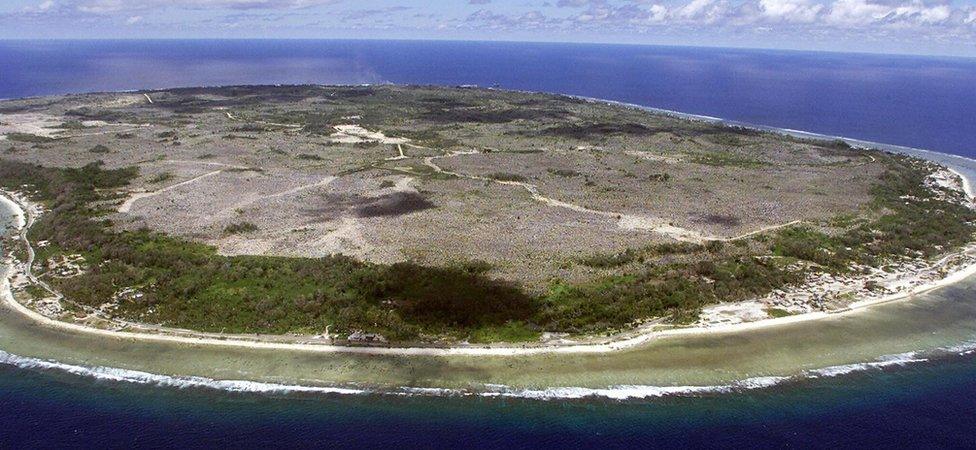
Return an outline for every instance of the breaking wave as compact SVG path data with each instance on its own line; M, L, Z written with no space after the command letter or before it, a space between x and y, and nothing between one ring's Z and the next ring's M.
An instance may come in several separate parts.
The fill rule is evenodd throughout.
M870 362L840 365L806 371L804 374L811 378L830 377L837 376L874 369L879 369L892 366L903 366L908 364L928 361L929 359L919 357L916 352L910 352L899 354L882 356L875 361Z
M541 400L600 398L615 400L645 399L667 397L691 397L718 394L724 394L769 388L781 384L809 379L843 376L854 373L925 362L937 356L976 354L976 339L957 345L936 349L923 355L919 352L886 355L869 362L840 365L808 370L794 376L771 376L753 377L723 385L691 386L616 385L605 388L557 387L538 389L520 389L497 384L484 384L481 389L472 390L439 388L405 387L393 390L373 390L361 388L295 385L239 380L220 380L194 376L169 376L134 370L108 367L75 365L16 355L0 350L0 364L36 371L58 371L98 380L181 389L194 388L211 389L239 393L272 393L277 394L300 393L349 395L375 394L405 396L478 396L492 398L521 398Z
M10 365L23 369L46 371L55 370L105 381L122 382L163 387L186 388L208 388L232 392L257 393L312 392L319 393L352 394L364 394L366 390L334 387L320 387L278 384L240 380L218 380L201 377L168 376L133 370L100 366L89 367L14 355L0 350L0 364Z
M553 399L578 399L590 397L601 397L618 400L656 398L670 396L691 396L707 394L717 394L738 392L747 390L767 388L789 380L789 377L754 377L726 385L700 386L659 386L637 385L624 385L601 389L574 387L562 387L537 390L526 389L522 390L512 390L492 391L480 393L483 397L513 397L548 400Z

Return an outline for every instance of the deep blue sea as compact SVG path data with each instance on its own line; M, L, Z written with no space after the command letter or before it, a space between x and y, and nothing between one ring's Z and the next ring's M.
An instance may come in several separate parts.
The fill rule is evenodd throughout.
M737 393L628 402L419 397L241 394L205 389L176 389L100 381L63 373L0 366L0 448L49 448L81 445L123 449L135 446L192 448L231 447L505 447L509 448L576 447L871 447L976 448L976 359L974 355ZM199 85L274 83L341 83L470 84L581 95L771 126L835 135L976 157L976 59L639 46L451 42L307 41L0 41L0 99L66 93Z

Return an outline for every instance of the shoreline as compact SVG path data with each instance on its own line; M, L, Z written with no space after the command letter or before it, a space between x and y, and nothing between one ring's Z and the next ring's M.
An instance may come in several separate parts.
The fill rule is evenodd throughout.
M0 283L0 300L13 310L42 326L118 339L258 349L292 350L322 353L343 353L400 356L515 356L547 354L604 354L634 348L655 340L683 336L697 336L713 334L733 333L804 322L854 313L876 305L907 300L916 295L953 284L976 274L976 263L963 266L942 278L917 285L905 291L890 294L877 298L853 302L845 308L833 311L819 311L802 313L789 316L721 325L692 327L664 330L643 330L639 328L620 334L632 336L620 339L594 343L550 344L517 346L503 345L432 347L399 347L353 346L297 341L311 337L275 336L286 339L295 338L297 342L277 342L257 337L250 339L237 335L224 335L169 328L154 330L146 328L141 331L123 331L104 329L63 321L46 316L14 299L11 282L14 277L24 276L37 282L30 274L21 272L11 259L7 259L4 276ZM27 230L34 221L35 207L29 201L0 189L0 201L9 207L15 218L19 237L32 254L32 248L26 237ZM968 179L950 168L952 172L960 175L965 188L971 188ZM970 246L946 256L962 254L974 247ZM130 324L136 328L141 324Z

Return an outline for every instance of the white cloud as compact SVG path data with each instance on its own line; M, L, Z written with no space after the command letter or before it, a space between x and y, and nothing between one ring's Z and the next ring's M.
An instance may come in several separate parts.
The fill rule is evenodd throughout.
M690 0L692 1L675 11L675 17L698 24L713 24L722 21L729 14L731 9L729 3L724 0Z
M822 10L824 10L824 6L820 4L812 3L806 0L760 0L759 5L764 17L775 21L779 21L801 23L810 23L816 21Z
M332 4L340 0L76 0L75 5L79 11L97 14L104 14L125 11L132 11L156 9L168 7L187 9L293 9Z
M906 2L884 3L868 0L837 0L830 6L830 12L826 18L827 23L837 25L865 25L872 24L905 27L932 25L950 25L964 23L949 4L928 4L918 0L911 0Z
M131 25L137 24L143 20L143 16L131 16L126 20L126 24Z
M648 12L649 13L648 17L649 21L658 23L662 22L666 20L668 16L668 10L665 6L658 4L654 4L649 7Z

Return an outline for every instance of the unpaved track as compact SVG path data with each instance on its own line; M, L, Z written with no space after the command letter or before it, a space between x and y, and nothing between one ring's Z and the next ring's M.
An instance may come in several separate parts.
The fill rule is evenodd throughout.
M236 210L253 204L262 201L294 194L307 190L319 187L325 187L338 178L334 176L328 176L319 181L299 186L283 191L244 200L224 209L217 211L214 215L215 219L223 218L229 216Z
M138 193L134 193L119 206L118 212L123 213L128 213L134 204L139 200L157 195L177 188L191 184L202 179L220 174L224 170L217 170L196 177L186 181L169 186L163 188L155 191Z
M633 230L646 230L665 235L679 241L698 243L710 240L717 240L722 238L711 236L707 236L695 231L673 226L658 218L638 216L592 209L548 197L541 194L536 186L529 183L514 181L499 180L487 177L466 174L445 170L433 162L437 159L480 153L471 150L455 152L440 156L428 157L424 159L424 164L432 168L436 172L457 177L490 182L499 184L519 187L527 191L533 199L547 205L566 209L577 212L605 217L616 221L621 228Z
M742 239L765 232L787 227L801 223L801 219L785 223L768 226L740 235L732 237L722 237L704 234L697 231L675 226L662 219L654 217L631 215L617 212L597 210L566 202L542 195L536 185L523 182L499 180L487 177L460 173L446 170L437 165L434 161L439 159L480 153L474 149L466 151L458 151L443 155L423 158L424 164L439 173L457 177L490 182L505 185L521 187L527 191L533 199L550 206L558 207L586 214L596 215L616 220L619 227L630 230L646 230L667 236L678 241L696 243L702 243L712 241L722 241L729 242Z

